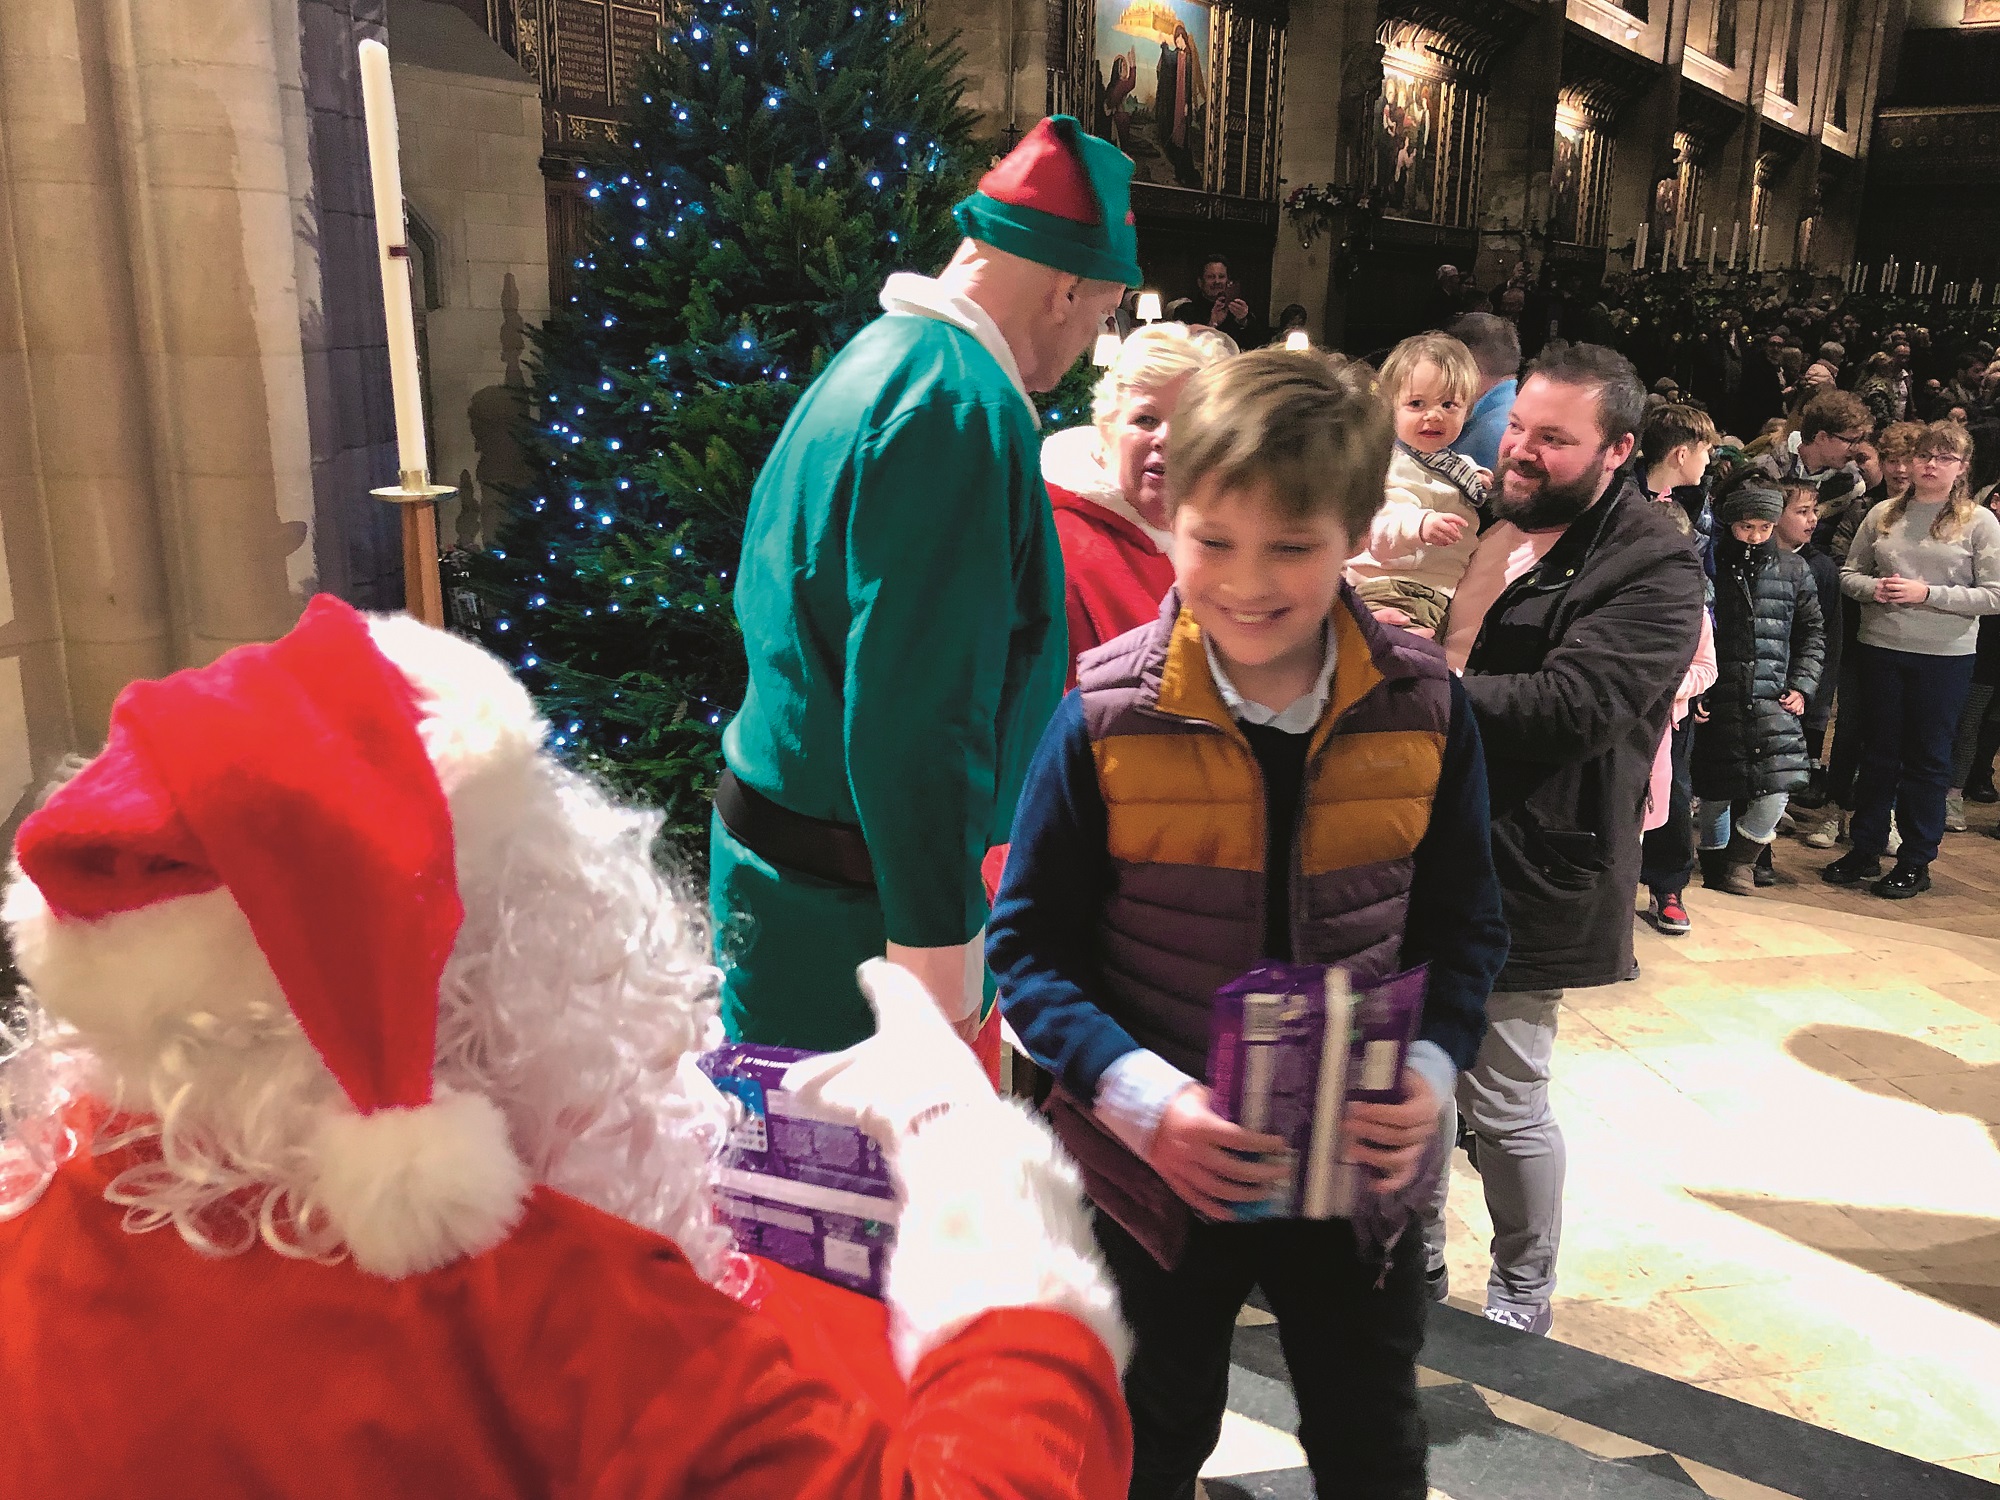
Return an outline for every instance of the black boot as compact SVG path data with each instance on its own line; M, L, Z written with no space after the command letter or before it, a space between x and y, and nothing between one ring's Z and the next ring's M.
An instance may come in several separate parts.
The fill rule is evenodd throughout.
M1698 850L1698 861L1704 888L1717 890L1724 889L1727 850L1723 848Z
M1996 754L2000 752L2000 721L1990 717L1982 723L1975 745L1972 765L1964 790L1965 799L1970 802L1985 804L2000 802L2000 788L1996 788L1993 776L1993 765Z
M1760 855L1766 847L1739 833L1734 833L1727 848L1721 852L1724 865L1722 889L1733 894L1752 895L1756 892L1755 866Z
M1767 844L1762 846L1753 868L1754 885L1759 888L1774 886L1777 882L1772 860L1772 844Z

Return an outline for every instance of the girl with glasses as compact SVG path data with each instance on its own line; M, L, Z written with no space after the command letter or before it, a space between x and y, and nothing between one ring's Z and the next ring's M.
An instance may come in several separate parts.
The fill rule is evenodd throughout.
M1903 900L1931 889L1930 868L1944 830L1954 735L1973 675L1979 616L2000 613L2000 519L1974 503L1966 478L1972 444L1964 427L1935 422L1916 441L1911 488L1878 509L1859 527L1842 572L1842 591L1862 605L1857 658L1860 694L1868 709L1850 833L1852 850L1821 873L1828 883L1847 887L1871 881L1874 895ZM1888 845L1892 807L1901 843L1895 867L1884 875L1879 864Z

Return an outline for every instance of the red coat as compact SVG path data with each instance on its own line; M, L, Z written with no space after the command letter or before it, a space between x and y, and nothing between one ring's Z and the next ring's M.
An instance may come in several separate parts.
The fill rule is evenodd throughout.
M1175 580L1171 561L1132 520L1046 478L1045 483L1052 503L1066 580L1065 595L1070 657L1065 690L1076 687L1076 659L1083 653L1157 618L1163 596ZM982 875L989 903L996 897L1008 846L1002 845L989 850L982 864Z
M535 1190L519 1229L490 1253L393 1283L354 1268L289 1260L261 1245L238 1257L205 1259L169 1228L131 1236L101 1193L124 1158L83 1157L62 1168L40 1203L0 1227L0 1493L13 1500L365 1497L542 1497L832 1500L836 1497L1123 1497L1131 1440L1115 1367L1096 1336L1064 1313L1024 1309L987 1313L925 1359L906 1388L890 1366L882 1306L776 1269L761 1309L746 1308L703 1283L672 1243L546 1188Z
M1174 580L1173 563L1134 522L1079 494L1052 483L1048 485L1066 578L1066 609L1070 639L1070 667L1067 686L1076 686L1075 660L1081 654L1157 618L1162 599Z

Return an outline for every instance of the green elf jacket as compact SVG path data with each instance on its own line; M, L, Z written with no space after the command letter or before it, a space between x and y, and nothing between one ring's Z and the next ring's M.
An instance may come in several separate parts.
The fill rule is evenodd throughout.
M921 276L897 274L883 288L884 311L831 362L793 412L754 489L735 595L749 666L746 700L723 738L727 764L742 783L793 812L860 827L875 871L875 890L836 885L763 860L714 819L711 830L711 898L724 977L723 1018L732 1038L825 1051L852 1045L874 1029L866 1001L846 975L889 942L932 948L971 941L988 915L978 866L988 847L1005 841L1027 765L1063 690L1067 652L1060 553L1039 466L1036 416L1004 339L982 311Z

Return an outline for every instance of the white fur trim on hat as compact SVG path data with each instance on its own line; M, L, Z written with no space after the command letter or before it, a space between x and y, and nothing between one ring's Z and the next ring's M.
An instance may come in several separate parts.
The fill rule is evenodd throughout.
M886 1287L896 1360L906 1379L925 1355L986 1310L1035 1306L1071 1314L1097 1335L1122 1371L1130 1352L1130 1337L1120 1314L1117 1295L1091 1232L1078 1173L1047 1127L1010 1103L997 1101L954 1108L899 1142L894 1161L903 1201Z
M546 728L529 694L497 657L470 642L401 614L367 616L368 629L375 645L414 686L422 712L419 734L448 797L455 796L468 781L501 768L523 765L541 748Z
M415 1108L390 1108L363 1115L345 1109L327 1118L307 1146L319 1169L314 1195L360 1268L391 1280L430 1270L498 1245L519 1219L532 1182L511 1144L506 1121L495 1104L482 1095L453 1092L441 1086L431 1103Z

